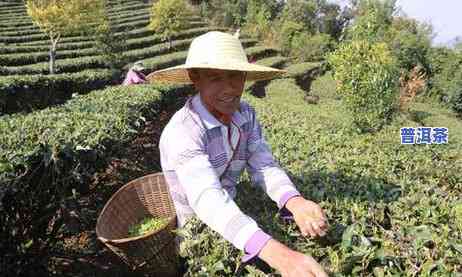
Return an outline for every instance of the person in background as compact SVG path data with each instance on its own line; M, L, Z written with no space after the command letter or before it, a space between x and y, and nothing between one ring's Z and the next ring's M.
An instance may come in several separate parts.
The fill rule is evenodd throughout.
M283 277L327 277L325 271L312 257L289 248L260 229L256 221L242 212L233 200L236 195L239 177L244 169L248 171L253 183L259 186L276 204L284 217L291 217L299 227L303 235L314 237L325 235L328 227L325 213L318 204L303 197L272 155L271 150L263 135L263 129L258 120L255 110L247 103L241 100L245 81L269 80L283 74L282 70L251 63L249 63L241 43L236 36L220 32L209 32L194 39L190 46L185 64L153 72L146 78L151 82L166 82L182 84L193 84L198 93L188 99L184 107L176 112L162 132L159 144L162 170L175 206L179 227L183 227L187 219L195 215L202 221L239 249L245 251L244 264L259 258L280 272Z
M237 29L233 35L235 38L239 39L240 37L240 29L241 28Z
M141 72L145 69L142 63L143 62L137 61L129 70L122 84L125 85L141 84L146 83L146 76Z

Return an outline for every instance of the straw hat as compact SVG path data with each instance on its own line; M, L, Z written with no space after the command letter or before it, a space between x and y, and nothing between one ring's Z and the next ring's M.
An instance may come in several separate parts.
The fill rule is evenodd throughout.
M188 74L187 69L198 68L245 71L247 74L246 81L254 81L271 79L286 72L285 71L265 66L249 63L241 43L237 38L230 34L216 31L211 31L195 38L190 45L187 58L185 64L168 68L151 73L146 77L151 82L162 82L182 84L188 84L192 83Z
M131 69L137 71L141 71L145 69L142 62L140 61L136 61L138 62L135 62L133 66L132 65Z

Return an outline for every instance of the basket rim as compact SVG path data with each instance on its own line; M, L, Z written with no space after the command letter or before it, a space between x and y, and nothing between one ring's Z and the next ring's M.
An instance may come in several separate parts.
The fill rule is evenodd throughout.
M137 182L141 179L152 177L156 177L160 175L163 176L163 172L157 172L140 177L133 180L124 185L115 192L106 203L99 215L97 220L96 227L96 234L98 239L105 243L118 244L133 241L139 240L155 235L160 232L164 230L169 226L176 225L176 215L168 218L169 220L166 225L159 229L150 231L140 236L131 237L111 240L106 238L100 234L99 226L102 217L109 205L117 195L123 191L126 187L131 185L136 182Z

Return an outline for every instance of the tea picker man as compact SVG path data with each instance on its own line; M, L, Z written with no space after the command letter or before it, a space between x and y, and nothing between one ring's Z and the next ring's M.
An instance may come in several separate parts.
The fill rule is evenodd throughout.
M236 187L240 174L246 169L255 184L259 185L280 208L289 211L303 234L313 236L323 236L327 228L325 214L319 205L302 197L286 174L276 162L265 140L254 109L241 99L245 81L268 80L284 72L280 70L249 63L239 40L232 35L220 32L209 32L194 39L190 46L185 64L154 72L148 76L149 82L192 83L199 93L188 99L184 107L175 113L163 131L159 144L162 169L175 205L179 227L183 226L187 219L194 215L233 244L237 248L245 251L244 263L257 257L286 276L327 276L321 266L311 257L290 249L260 229L254 220L242 212L233 200L236 194Z

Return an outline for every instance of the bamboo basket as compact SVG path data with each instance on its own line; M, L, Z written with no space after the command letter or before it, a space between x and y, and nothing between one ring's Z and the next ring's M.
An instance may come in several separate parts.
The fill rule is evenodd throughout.
M156 173L139 178L128 183L118 190L105 205L97 220L96 233L99 239L135 271L139 271L151 276L179 276L179 258L175 240L176 235L172 232L176 227L176 212L168 190L168 186L162 173ZM128 237L128 228L149 216L169 218L168 224L161 229L152 231L138 237Z

